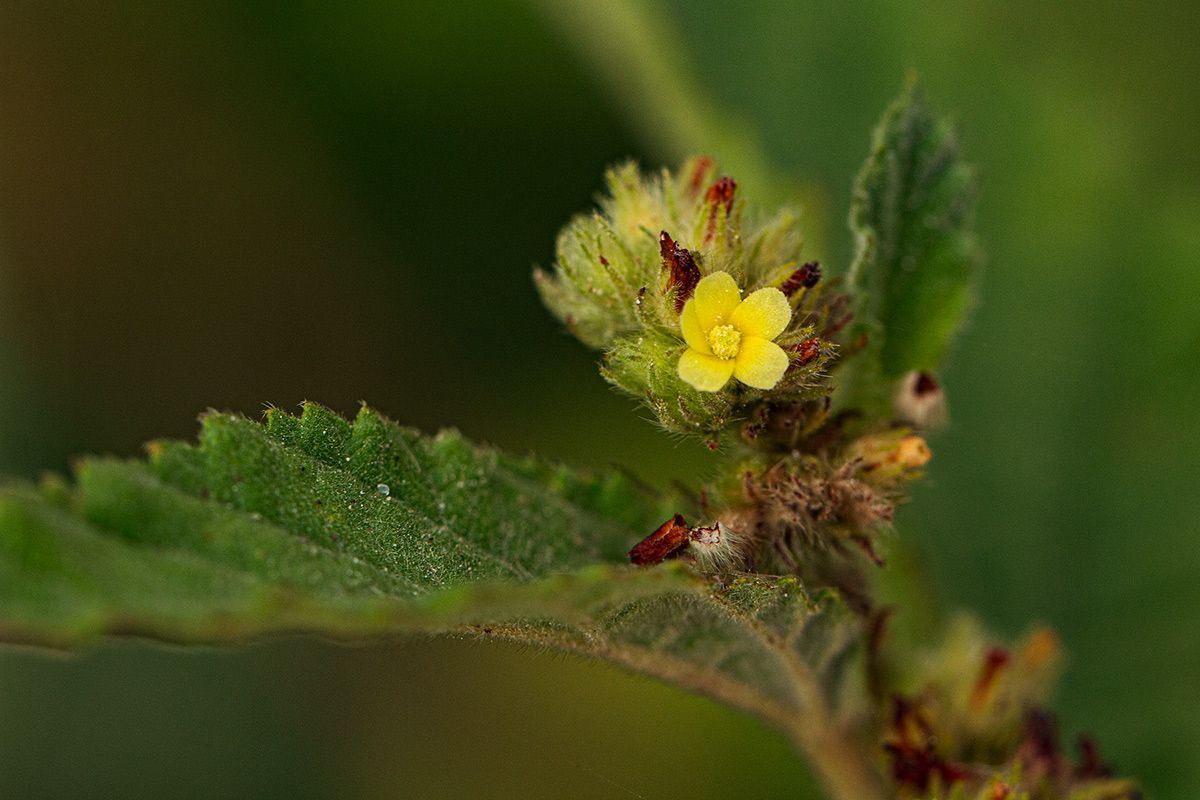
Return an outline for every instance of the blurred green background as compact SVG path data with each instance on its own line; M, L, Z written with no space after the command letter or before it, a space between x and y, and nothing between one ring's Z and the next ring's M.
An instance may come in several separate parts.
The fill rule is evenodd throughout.
M74 452L136 453L149 437L191 437L204 407L256 412L312 399L352 414L361 400L427 431L453 424L475 439L588 464L624 463L652 481L703 475L708 454L658 434L597 377L593 355L567 337L539 306L528 277L533 263L550 264L557 227L590 206L605 165L629 155L657 167L706 134L653 122L671 102L621 78L627 59L589 26L563 33L571 4L492 0L410 2L302 0L71 3L4 0L0 23L0 471L21 476L66 467ZM653 41L663 62L691 77L737 131L753 131L770 164L803 192L811 253L838 269L848 262L845 210L872 124L914 66L936 104L959 119L966 154L981 165L984 182L979 227L990 256L979 308L945 372L952 423L935 441L931 475L897 521L901 535L921 546L943 602L973 608L1001 636L1046 621L1062 634L1070 661L1057 702L1068 742L1080 730L1097 735L1108 758L1159 797L1200 797L1200 225L1200 5L1187 1L759 2L671 1L655 6ZM757 722L667 687L571 658L501 646L434 640L347 646L295 639L224 651L113 643L67 658L0 650L0 797L811 797L813 787L780 738Z

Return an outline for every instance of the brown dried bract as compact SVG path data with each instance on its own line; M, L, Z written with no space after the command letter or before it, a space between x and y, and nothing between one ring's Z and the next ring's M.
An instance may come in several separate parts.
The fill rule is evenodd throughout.
M1058 741L1057 720L1048 712L1039 708L1029 709L1026 715L1023 739L1016 752L1016 757L1023 767L1022 774L1034 781L1042 779L1056 779L1069 773L1069 765L1059 749Z
M807 263L800 267L785 281L780 290L789 298L802 288L808 289L813 287L820 281L822 274L818 262L814 260Z
M1080 753L1080 763L1076 769L1076 777L1085 779L1096 778L1108 778L1113 776L1113 770L1102 761L1097 743L1090 736L1081 736L1078 741L1078 746Z
M677 514L632 548L628 555L632 564L639 566L657 564L669 558L676 557L689 545L691 530L681 515Z
M687 189L688 196L695 199L699 194L704 182L712 171L715 164L714 160L708 156L701 156L695 160L694 168L688 180Z
M820 339L814 337L806 339L791 346L789 350L797 355L791 361L792 365L797 366L805 366L816 360L820 355Z
M951 762L936 752L936 738L918 703L896 696L893 700L893 711L888 741L883 744L884 749L891 757L892 778L897 783L924 793L937 776L943 786L972 779L975 775L967 766Z
M833 339L850 323L854 316L853 312L850 308L849 296L834 291L825 303L822 311L823 317L814 320L814 324L818 325L818 332L821 337L827 339ZM849 349L853 350L853 346Z
M971 695L971 704L977 710L981 710L992 692L1002 670L1008 663L1010 659L1010 653L1002 647L992 647L986 654L982 668Z
M736 183L730 176L724 176L711 185L705 194L705 203L708 207L708 217L705 232L704 241L706 245L711 244L715 237L719 207L724 206L726 217L731 214L736 187Z
M932 743L920 747L906 742L888 742L883 747L892 756L892 777L897 783L908 786L922 792L928 789L935 776L939 777L942 785L969 780L975 775L968 767L950 762L937 755Z
M685 248L680 247L665 230L660 233L660 250L663 268L669 271L667 289L676 288L674 304L676 312L681 312L685 303L692 295L701 275L691 252Z
M852 533L849 538L877 567L884 568L888 565L886 561L878 552L869 536L859 533Z
M918 373L914 382L913 391L916 397L923 397L935 392L940 391L940 387L935 377L929 372L922 371Z
M931 427L943 421L946 414L945 396L935 376L926 371L914 371L909 373L900 381L894 401L897 418L920 428Z

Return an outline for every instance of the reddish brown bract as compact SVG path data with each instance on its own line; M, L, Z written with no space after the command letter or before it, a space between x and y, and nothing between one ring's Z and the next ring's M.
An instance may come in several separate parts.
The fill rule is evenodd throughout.
M899 697L893 697L893 708L890 736L882 747L891 757L892 778L898 783L925 792L936 776L943 786L971 779L974 775L968 767L950 761L936 752L936 739L918 704Z
M940 387L935 377L929 372L922 371L917 376L913 388L913 393L920 398L939 391Z
M971 779L974 775L967 767L950 762L938 756L931 742L919 747L907 742L887 742L883 748L892 756L892 777L897 783L910 786L922 792L926 791L936 775L943 785Z
M731 214L736 187L736 182L731 178L726 176L721 178L711 185L705 194L705 203L708 207L708 216L704 240L706 245L711 244L715 238L719 207L724 206L726 218Z
M632 548L628 555L632 564L639 566L657 564L669 558L678 556L688 545L690 541L691 527L686 523L681 515L677 514Z
M710 186L706 193L705 200L709 203L723 203L727 214L730 213L736 188L736 182L730 176L724 176Z
M792 359L792 364L799 366L804 366L809 364L816 360L820 355L820 343L818 338L809 338L795 344L788 349L797 354L796 358Z
M986 654L984 663L971 695L971 705L977 709L982 709L996 683L1002 669L1010 661L1010 655L1007 650L997 647L992 647Z
M688 181L687 190L689 197L694 198L699 195L703 183L713 169L714 165L713 159L708 156L702 156L696 160L694 169Z
M660 250L663 268L669 270L669 275L667 289L674 287L676 291L674 303L676 312L681 312L684 305L691 296L701 276L690 251L679 246L665 230L660 235Z
M810 289L820 281L822 274L817 261L810 261L797 269L784 283L779 289L790 299L800 288Z
M1090 736L1080 736L1078 743L1081 759L1076 771L1077 776L1083 778L1103 778L1112 777L1112 770L1102 761L1097 744Z

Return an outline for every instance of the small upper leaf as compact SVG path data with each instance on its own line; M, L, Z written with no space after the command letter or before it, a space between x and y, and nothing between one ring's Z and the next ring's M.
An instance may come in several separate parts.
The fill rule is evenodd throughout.
M874 365L884 379L893 379L913 370L932 370L938 366L972 302L983 254L971 229L977 184L975 169L961 160L954 125L933 115L915 78L910 76L900 97L888 108L874 134L871 152L856 181L849 223L856 237L856 254L849 281L863 296L859 319L871 326L867 335L877 360Z

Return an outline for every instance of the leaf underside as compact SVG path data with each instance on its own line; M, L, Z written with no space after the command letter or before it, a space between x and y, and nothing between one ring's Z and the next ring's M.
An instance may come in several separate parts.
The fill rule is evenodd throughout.
M59 479L0 488L0 641L69 648L101 636L134 635L181 642L227 642L293 631L352 638L412 631L496 636L560 648L613 662L699 691L788 727L803 708L835 698L859 643L858 626L834 594L807 595L796 580L747 575L716 586L679 562L649 569L630 568L624 553L679 501L653 495L618 471L595 476L474 446L452 431L427 439L364 408L352 424L318 405L308 404L300 418L272 409L264 425L230 414L207 414L198 445L156 441L146 461L88 458L77 465L73 484Z

